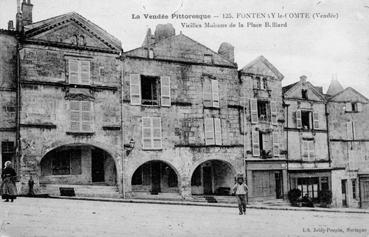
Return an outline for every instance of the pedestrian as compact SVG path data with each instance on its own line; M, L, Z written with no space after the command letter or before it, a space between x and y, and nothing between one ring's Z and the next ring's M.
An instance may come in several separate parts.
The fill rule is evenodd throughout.
M248 189L247 185L244 182L244 180L243 175L239 175L238 177L237 175L237 181L233 188L233 192L236 196L238 203L239 211L239 215L245 214L246 216L246 196Z
M16 181L16 173L14 169L13 170L12 165L10 161L6 161L5 164L1 177L2 179L2 183L0 187L0 192L2 196L2 199L5 199L5 202L9 202L9 198L12 202L16 199L17 191L15 183Z

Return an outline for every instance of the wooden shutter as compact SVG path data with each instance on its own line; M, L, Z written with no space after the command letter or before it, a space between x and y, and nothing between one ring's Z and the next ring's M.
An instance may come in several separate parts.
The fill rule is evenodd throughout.
M88 61L79 61L80 65L80 83L83 84L90 84L90 62Z
M149 117L142 117L142 143L143 149L151 149L152 147L152 132L151 123L152 125L151 118Z
M252 136L253 152L253 156L260 156L260 152L259 135L259 131L252 131Z
M277 103L275 101L271 101L270 105L271 109L271 123L275 125L277 124Z
M78 84L79 80L79 62L77 60L69 59L68 62L68 75L69 83L72 84Z
M81 101L81 108L82 106L81 115L81 119L82 129L80 129L84 132L88 132L93 131L93 127L92 108L92 103L89 101Z
M280 148L279 133L275 131L274 133L273 131L273 156L278 157L280 153Z
M170 81L170 77L168 76L162 76L161 79L161 106L171 107L171 92Z
M212 103L212 86L210 82L210 79L206 78L204 79L203 88L203 96L204 106L209 107L213 106Z
M140 75L138 74L131 74L130 77L130 97L131 105L141 105L141 84Z
M219 90L218 81L216 80L211 80L212 91L212 95L213 107L217 107L218 109L219 105Z
M357 105L357 111L360 112L362 111L362 103L358 102Z
M161 118L159 117L153 117L152 119L151 117L152 123L152 148L155 149L161 149L162 147L162 133L161 122Z
M81 117L80 110L81 112L80 104L81 106L80 101L70 101L70 131L73 132L79 132L81 127Z
M352 112L352 106L351 102L346 102L346 104L345 108L346 112Z
M205 141L206 145L213 145L215 144L214 131L213 118L206 118L204 119L205 135Z
M355 121L352 121L352 138L353 140L356 139L356 125Z
M251 123L258 123L258 115L257 100L255 99L250 99L250 103L251 119Z
M309 150L309 158L310 160L314 160L315 156L314 142L313 141L309 141L308 144L309 148L308 146Z
M352 121L348 121L347 123L346 121L346 126L347 138L348 140L352 140L353 139L352 126Z
M296 124L297 128L302 128L302 121L301 114L301 110L297 110L296 113Z
M313 112L313 128L315 129L319 129L319 114L317 112Z
M218 145L222 145L222 139L221 124L221 120L218 118L214 118L214 122L215 138L215 144Z

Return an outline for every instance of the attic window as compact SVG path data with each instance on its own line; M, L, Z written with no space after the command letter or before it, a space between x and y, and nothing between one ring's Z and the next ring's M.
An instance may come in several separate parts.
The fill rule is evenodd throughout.
M155 58L154 57L154 53L153 49L148 49L148 57L151 59Z
M204 54L204 63L208 64L212 64L213 58L211 54Z
M302 99L307 100L308 99L307 90L308 89L302 89L301 91L302 95Z

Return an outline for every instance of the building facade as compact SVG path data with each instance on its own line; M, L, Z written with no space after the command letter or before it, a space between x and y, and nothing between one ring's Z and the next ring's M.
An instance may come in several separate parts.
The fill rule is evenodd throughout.
M326 99L320 87L316 87L307 81L306 76L302 76L299 81L283 88L283 94L285 110L285 138L288 156L287 159L289 178L289 183L290 189L299 188L303 196L307 194L315 201L319 201L319 191L326 190L331 190L331 162L329 154L328 131L326 109Z
M154 35L149 29L141 47L124 53L123 66L123 118L124 144L133 141L134 147L125 159L124 174L127 192L129 196L138 197L144 195L162 194L167 196L188 197L195 195L204 195L214 194L229 195L236 173L243 173L243 141L240 133L239 112L239 92L237 72L237 66L234 62L233 55L233 47L226 43L221 46L218 53L213 51L181 33L176 35L173 27L169 24L157 26Z
M283 104L282 97L282 87L281 83L283 76L269 61L262 56L260 56L247 65L239 72L240 82L240 101L241 107L240 116L242 124L241 131L245 137L245 158L247 174L247 181L249 188L249 200L256 200L281 199L285 197L287 193L287 176L286 155L284 143L284 132L283 128L284 122Z
M333 205L339 207L356 207L369 208L369 126L368 122L369 114L369 100L351 87L344 89L341 86L341 89L332 94L328 94L329 134L332 162L332 179ZM331 84L338 83L333 81Z

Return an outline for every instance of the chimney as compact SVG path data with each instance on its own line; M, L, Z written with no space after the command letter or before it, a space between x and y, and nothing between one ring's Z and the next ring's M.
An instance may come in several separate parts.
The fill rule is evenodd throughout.
M23 26L29 25L32 24L32 13L33 5L32 5L30 0L23 0L22 4L22 8L21 8L23 16Z
M10 20L8 23L8 30L13 31L14 31L14 24L13 20Z
M174 36L175 36L175 28L171 25L173 24L167 23L169 24L159 24L156 26L155 33L155 42L157 42L166 38L168 38Z
M307 79L307 76L303 75L301 77L300 75L300 80L303 84L306 83Z
M16 31L20 32L21 31L23 30L22 20L22 16L20 4L20 0L17 0L17 6L16 21Z
M218 53L225 58L233 63L234 63L234 46L228 43L224 42L219 46Z
M152 35L150 27L147 31L144 41L142 45L143 47L147 47L154 43L155 43L155 37Z

